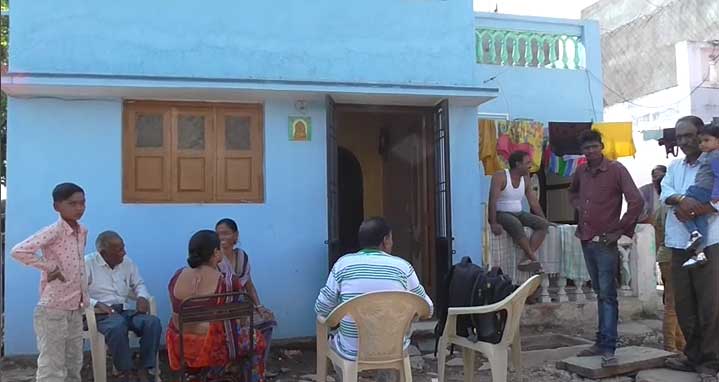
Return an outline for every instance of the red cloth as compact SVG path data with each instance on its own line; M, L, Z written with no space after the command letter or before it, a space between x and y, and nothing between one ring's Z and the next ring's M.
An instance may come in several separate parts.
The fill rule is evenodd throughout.
M507 161L512 153L516 151L523 151L527 153L531 157L533 154L534 149L531 144L527 143L517 144L511 141L508 135L500 135L497 142L497 153Z

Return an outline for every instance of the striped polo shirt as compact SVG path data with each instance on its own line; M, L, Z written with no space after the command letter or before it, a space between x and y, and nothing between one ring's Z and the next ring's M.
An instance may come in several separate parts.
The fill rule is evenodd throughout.
M366 293L382 291L409 291L418 295L426 300L432 309L433 303L427 295L410 263L401 258L390 255L377 249L365 249L359 252L343 256L334 265L329 275L325 286L321 289L315 304L315 313L326 317L335 307L348 300ZM345 359L356 359L358 334L356 323L348 316L342 319L338 332L332 339L332 344ZM410 343L407 339L406 347Z

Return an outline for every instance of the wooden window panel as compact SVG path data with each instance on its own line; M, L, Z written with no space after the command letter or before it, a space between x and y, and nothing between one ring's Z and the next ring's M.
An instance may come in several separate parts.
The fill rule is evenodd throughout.
M262 108L255 106L248 106L244 107L220 107L216 109L217 144L216 149L217 157L217 174L215 188L216 201L225 202L259 203L264 201L263 173L264 153L264 144L262 124Z
M172 166L172 200L178 202L213 202L214 187L214 154L213 149L215 138L212 108L195 107L175 107L172 114L172 152L171 156Z
M125 106L123 133L123 201L128 202L162 202L171 200L171 175L170 160L171 124L170 109L166 107L137 104L129 104Z
M234 104L146 101L126 101L123 117L123 201L130 203L260 203L264 201L264 139L262 106L255 104Z

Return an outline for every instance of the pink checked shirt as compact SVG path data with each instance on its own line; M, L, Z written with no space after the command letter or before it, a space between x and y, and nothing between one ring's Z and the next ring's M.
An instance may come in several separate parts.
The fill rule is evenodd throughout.
M65 220L59 219L57 222L41 230L15 246L11 252L12 257L24 265L34 267L42 271L40 286L40 299L38 305L64 310L75 310L81 308L83 303L89 300L85 286L86 280L84 261L84 252L87 236L87 229L81 224L77 233ZM48 283L47 274L53 271L59 267L65 279L65 282L56 279ZM42 256L37 256L38 251L42 251Z

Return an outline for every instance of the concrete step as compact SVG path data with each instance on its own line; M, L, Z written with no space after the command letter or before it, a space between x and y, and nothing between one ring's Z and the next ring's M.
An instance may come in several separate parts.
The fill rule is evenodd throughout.
M619 364L613 367L603 368L601 365L601 357L597 356L591 357L573 357L557 362L556 367L579 375L586 378L598 379L623 375L649 369L660 368L664 365L665 359L676 356L677 354L662 350L644 347L632 346L618 349L617 348L616 355Z

